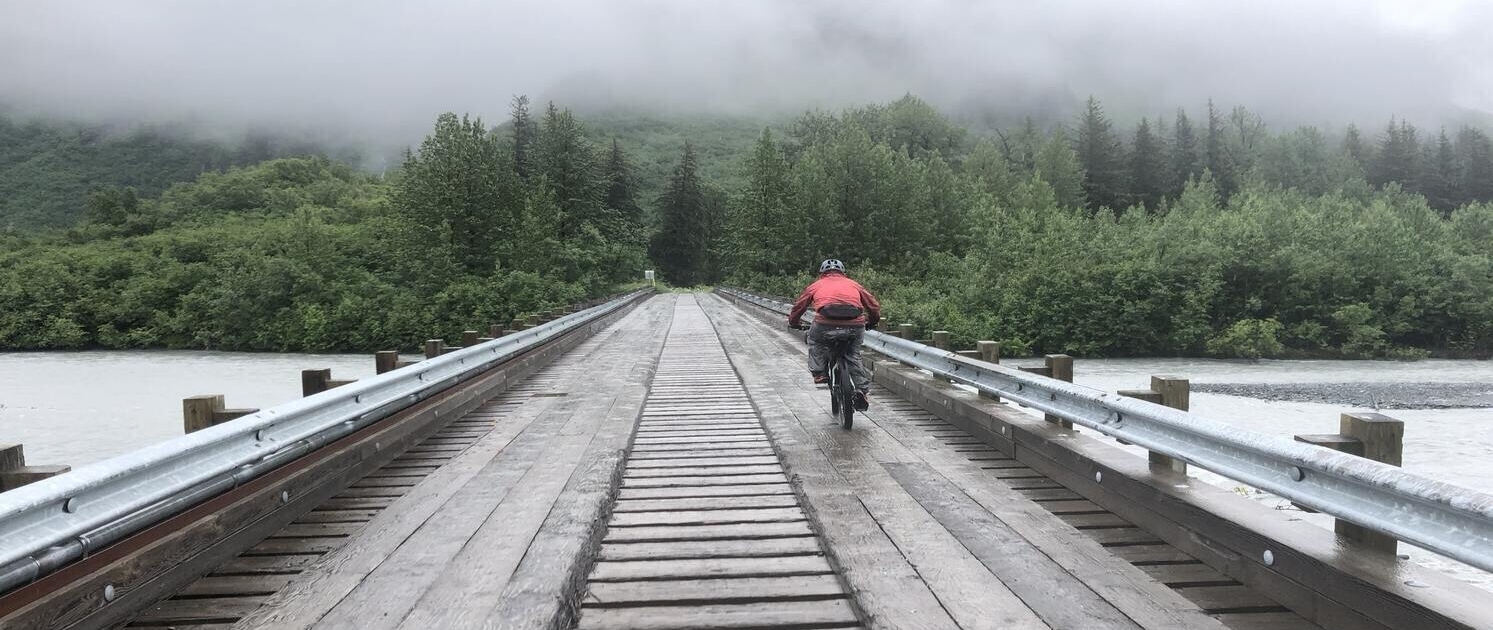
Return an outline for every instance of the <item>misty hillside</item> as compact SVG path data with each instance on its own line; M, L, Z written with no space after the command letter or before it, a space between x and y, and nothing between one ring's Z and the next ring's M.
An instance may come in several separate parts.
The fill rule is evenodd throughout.
M64 121L22 120L0 114L0 231L25 231L42 228L71 226L83 217L90 192L113 187L131 187L142 195L156 195L174 183L189 181L206 172L223 170L229 167L253 164L276 157L320 152L309 146L262 136L232 143L204 140L166 128L144 126L122 129Z

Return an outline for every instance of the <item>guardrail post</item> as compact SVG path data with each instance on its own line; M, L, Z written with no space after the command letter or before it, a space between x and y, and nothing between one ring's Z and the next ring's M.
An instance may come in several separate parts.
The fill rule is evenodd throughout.
M931 332L932 338L932 345L938 349L946 351L950 349L949 340L949 332L942 330L936 330Z
M1071 383L1073 379L1073 358L1067 354L1045 355L1045 364L1048 370L1048 376L1054 379ZM1070 429L1074 426L1070 421L1064 420L1057 416L1050 414L1044 414L1045 421L1058 423L1062 428Z
M1362 456L1368 459L1397 467L1402 465L1404 426L1402 421L1377 413L1345 413L1340 416L1340 434L1359 440L1362 444ZM1368 548L1385 551L1392 554L1397 552L1397 539L1383 533L1338 520L1335 525L1335 532Z
M1340 434L1295 435L1297 441L1316 445L1352 455L1395 466L1402 466L1404 422L1378 413L1359 412L1355 413L1345 413L1340 416ZM1336 519L1334 529L1338 535L1362 547L1397 554L1398 541L1389 535L1342 520ZM1315 511L1298 504L1297 507L1309 512Z
M303 396L309 396L354 382L354 380L340 380L331 378L332 369L309 369L302 371L302 382Z
M424 349L425 358L429 359L437 357L444 353L445 347L445 343L443 339L430 339L425 342Z
M399 353L396 351L379 351L375 353L375 366L376 374L383 374L394 370L399 367Z
M489 326L488 335L489 338L497 338L506 334L506 332L500 324L493 324Z
M0 444L0 492L8 491L54 476L69 472L72 467L65 465L26 465L23 446L19 444Z
M525 319L523 323L523 328L526 329L537 327L540 323L539 319L537 315L528 315Z
M521 331L525 328L523 319L515 318L510 322L508 331L504 334L512 334Z
M993 341L982 340L976 342L976 351L981 361L992 364L999 364L1000 360L1000 351L1001 343ZM1000 397L980 391L979 396L998 402Z
M1122 396L1134 398L1184 411L1190 410L1190 383L1188 379L1172 376L1151 376L1151 389L1141 390L1121 390L1117 393ZM1187 470L1187 462L1154 452L1148 452L1148 459L1152 469L1167 469L1186 474ZM1121 440L1122 444L1129 444Z
M898 330L900 338L908 340L915 340L915 328L913 324L907 323L898 325Z
M199 395L183 399L184 432L190 433L223 423L258 411L258 409L250 408L229 409L225 407L224 395Z
M477 342L479 335L478 331L472 330L468 330L462 332L462 347L471 347L477 344Z

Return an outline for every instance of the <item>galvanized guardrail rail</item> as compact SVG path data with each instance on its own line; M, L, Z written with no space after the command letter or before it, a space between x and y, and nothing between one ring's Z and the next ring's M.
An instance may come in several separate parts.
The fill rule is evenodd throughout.
M1292 501L1488 571L1493 571L1493 495L1417 475L1396 467L1276 436L1243 430L1203 416L967 358L913 341L874 331L867 331L865 347L948 380L1066 419L1074 423L1272 493ZM735 289L718 289L734 297L787 316L792 305Z
M95 464L0 495L0 594L18 588L145 528L188 509L463 382L626 306L648 290L641 290L522 331L285 404Z

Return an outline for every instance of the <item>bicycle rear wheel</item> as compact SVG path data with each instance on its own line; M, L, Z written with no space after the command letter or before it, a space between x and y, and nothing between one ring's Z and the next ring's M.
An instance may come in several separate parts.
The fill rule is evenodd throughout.
M834 369L834 376L832 380L832 406L844 429L851 429L853 425L855 409L853 403L854 385L845 362L843 358L835 362Z

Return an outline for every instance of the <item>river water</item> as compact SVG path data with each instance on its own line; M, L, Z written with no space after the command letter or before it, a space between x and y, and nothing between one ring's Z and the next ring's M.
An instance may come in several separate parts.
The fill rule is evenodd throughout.
M361 378L374 374L372 355L291 355L180 351L0 353L0 443L23 443L31 463L81 466L182 434L181 399L198 394L225 394L228 407L267 407L299 398L301 369L331 367L335 378ZM1237 361L1170 359L1080 360L1075 363L1075 383L1110 391L1148 387L1150 375L1182 376L1197 384L1401 384L1401 394L1415 392L1415 383L1458 383L1493 390L1493 362L1437 360L1413 362L1336 361ZM1410 408L1383 412L1405 422L1404 467L1422 475L1493 493L1493 408L1416 409ZM1341 412L1372 410L1376 385L1359 402L1339 404L1262 400L1219 394L1193 393L1191 411L1256 431L1288 436L1302 433L1336 433ZM1493 590L1493 576L1402 545L1414 560ZM1279 498L1239 488L1254 499L1272 507L1287 508ZM1198 478L1233 490L1239 485L1199 471ZM1317 515L1300 515L1307 520L1331 528L1330 519ZM1344 387L1349 401L1363 388ZM1013 365L1034 364L1017 359Z

